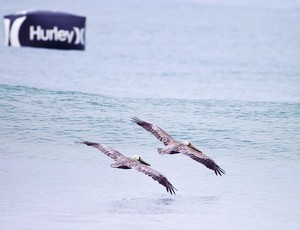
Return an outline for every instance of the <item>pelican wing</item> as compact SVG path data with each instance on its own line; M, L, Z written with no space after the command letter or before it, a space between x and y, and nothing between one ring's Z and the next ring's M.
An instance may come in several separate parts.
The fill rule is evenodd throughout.
M225 174L225 171L221 168L210 158L197 149L197 151L193 148L185 147L187 148L182 149L180 152L188 156L192 159L204 165L208 168L214 171L216 175L218 175L222 176L222 174Z
M169 192L171 194L175 194L175 189L177 192L177 190L168 180L164 175L157 171L149 167L138 162L134 160L128 162L127 166L138 171L143 173L147 175L165 187L168 193Z
M99 150L116 161L119 158L124 157L124 158L126 157L119 152L106 145L98 143L86 141L83 141L78 143L86 144L85 145L93 147Z
M139 119L140 118L133 117L132 119L132 123L133 122L140 126L146 130L152 133L159 141L163 142L165 146L166 146L172 142L176 141L176 140L159 127L157 125L148 123L144 121Z

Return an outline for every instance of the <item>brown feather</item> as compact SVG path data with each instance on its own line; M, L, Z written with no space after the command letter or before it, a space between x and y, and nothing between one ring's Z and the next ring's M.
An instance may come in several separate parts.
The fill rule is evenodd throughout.
M139 119L140 118L133 117L132 119L132 123L133 122L140 126L154 135L159 141L163 142L165 146L166 146L172 142L176 140L159 127L156 125L154 125Z
M121 154L121 153L116 150L113 149L106 145L98 143L86 141L83 141L79 143L81 143L86 145L89 146L93 147L99 150L116 161L121 158L126 156Z
M185 147L187 148L182 149L181 152L182 153L188 156L192 159L204 165L208 168L214 171L216 175L220 175L221 176L226 173L225 170L224 170L217 165L213 160L204 154L199 150L195 148Z
M168 193L169 192L171 194L175 194L175 189L177 192L177 190L168 180L164 175L157 171L151 168L136 161L134 162L129 162L131 163L126 165L129 167L131 167L131 168L143 173L146 175L147 175L165 187Z
M118 152L118 151L111 148L110 147L103 144L86 141L81 141L83 142L78 142L95 148L99 150L116 161L117 162L112 165L112 167L124 169L134 169L147 175L165 187L167 191L171 194L175 194L175 192L176 188L170 183L164 175L157 171L144 164L141 163L136 160L127 157Z

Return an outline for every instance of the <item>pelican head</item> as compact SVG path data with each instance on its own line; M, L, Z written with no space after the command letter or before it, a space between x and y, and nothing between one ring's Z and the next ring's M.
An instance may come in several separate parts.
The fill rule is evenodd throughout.
M191 146L191 143L190 142L185 140L184 142L183 140L183 144L186 146Z
M188 141L183 141L183 144L189 148L202 153L202 151L198 149L194 146Z
M136 155L135 154L132 158L132 159L137 161L145 165L150 166L151 166L151 165L143 160L140 156Z

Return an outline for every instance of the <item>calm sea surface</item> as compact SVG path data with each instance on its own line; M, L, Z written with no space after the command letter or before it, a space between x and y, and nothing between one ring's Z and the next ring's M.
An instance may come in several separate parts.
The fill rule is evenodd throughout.
M0 10L1 15L27 9L54 9L83 15L87 17L87 48L84 52L41 49L0 47L0 229L79 229L231 229L300 229L300 223L300 41L300 1L236 1L176 0L148 0L102 1L90 0L73 2L68 0L62 2L29 0L2 3ZM202 165L183 155L159 156L155 150L163 145L150 134L129 121L134 116L155 123L179 140L188 140L215 160L226 172L226 176L218 177ZM73 143L81 139L104 143L118 150L126 156L140 155L156 169L164 174L178 190L175 196L169 195L161 185L144 175L133 170L121 170L110 168L112 160L97 150Z

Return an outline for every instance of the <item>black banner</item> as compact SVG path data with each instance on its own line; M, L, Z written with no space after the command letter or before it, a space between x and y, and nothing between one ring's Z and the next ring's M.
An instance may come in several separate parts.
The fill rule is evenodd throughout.
M60 49L66 49L85 50L85 17L67 13L52 11L23 11L13 14L4 16L5 41L5 45L10 46L18 47L22 46L37 47Z

